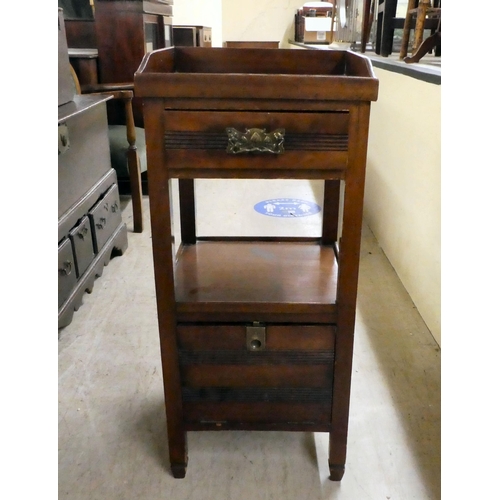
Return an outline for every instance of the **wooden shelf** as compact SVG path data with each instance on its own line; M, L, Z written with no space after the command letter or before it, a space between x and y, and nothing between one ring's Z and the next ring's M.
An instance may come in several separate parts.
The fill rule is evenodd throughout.
M310 242L199 241L196 245L183 245L180 249L175 270L175 293L178 313L192 321L195 314L207 321L223 316L230 321L231 313L247 313L249 321L255 321L271 314L297 316L308 314L317 322L333 322L336 309L337 274L338 266L333 248Z
M176 293L176 301L182 303L223 302L227 304L240 302L308 304L332 304L336 301L337 267L333 249L313 243L269 242L214 242L202 241L194 245L185 245L181 249L175 271Z

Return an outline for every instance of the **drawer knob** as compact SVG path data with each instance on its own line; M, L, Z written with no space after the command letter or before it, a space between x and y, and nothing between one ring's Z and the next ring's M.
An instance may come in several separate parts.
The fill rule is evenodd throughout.
M68 150L70 146L69 135L69 131L67 126L65 123L61 123L63 124L58 125L58 154L60 155L64 153Z
M67 276L71 274L72 270L72 265L71 261L66 261L63 263L63 267L59 269L59 274L62 276Z
M284 143L285 129L279 128L267 134L266 129L253 128L245 129L245 132L241 132L231 126L226 129L228 137L228 144L226 152L230 154L251 153L263 153L280 154L284 152Z

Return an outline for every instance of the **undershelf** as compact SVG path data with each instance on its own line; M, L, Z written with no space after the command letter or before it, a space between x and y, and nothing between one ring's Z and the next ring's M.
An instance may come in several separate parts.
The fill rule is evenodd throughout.
M200 241L193 245L183 245L180 249L175 270L175 294L179 320L204 321L231 321L233 317L247 315L249 321L281 320L300 321L314 318L314 322L331 322L335 320L337 279L337 264L334 249L315 242L265 241Z

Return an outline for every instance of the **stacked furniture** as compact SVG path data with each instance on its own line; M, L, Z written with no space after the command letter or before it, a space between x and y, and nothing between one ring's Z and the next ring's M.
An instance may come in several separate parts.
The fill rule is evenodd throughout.
M74 311L80 307L84 293L91 291L96 277L102 275L103 267L108 264L112 254L122 254L128 246L126 226L121 217L120 201L115 170L111 168L106 107L106 101L112 97L76 95L71 74L62 14L59 9L59 55L58 155L58 325L60 329L71 322Z
M397 13L398 0L372 0L374 2L378 1L376 19L375 53L384 57L387 57L392 54L395 37L395 30L410 29L415 28L415 18L408 23L404 17L396 17ZM431 17L424 20L423 28L434 31L439 28L439 20ZM408 0L408 9L412 9L415 3L413 0ZM432 0L433 7L437 7L441 0ZM364 10L366 16L368 8L365 1ZM364 29L368 29L365 25L363 28L366 37L368 33ZM425 0L425 3L431 4L431 0Z
M133 82L134 74L147 51L173 46L173 0L95 0L95 30L98 55L99 83ZM141 103L139 99L134 98L133 102L135 126L139 127L143 126ZM108 106L112 122L116 121L113 115L115 110Z
M187 46L210 47L212 46L212 29L209 27L196 25L192 26L186 25L175 25L173 28L173 45L178 46Z
M407 63L419 62L422 57L432 49L435 48L435 54L441 56L441 44L441 0L434 0L432 7L431 0L409 0L406 15L400 52L400 58ZM424 32L426 20L437 19L438 23L436 30L433 30L431 35L424 40ZM408 49L413 20L415 20L414 37L412 51L412 55L408 58Z
M150 202L158 316L166 407L170 464L174 477L184 477L187 465L187 431L214 430L269 430L330 433L329 467L332 481L342 479L345 464L363 200L370 105L377 98L378 84L368 59L352 52L233 48L172 47L147 54L135 77L135 93L143 99L150 184ZM322 234L320 238L242 237L198 237L196 230L196 200L193 183L195 178L276 179L324 179L325 187ZM179 178L180 249L173 253L170 180Z
M101 91L104 85L116 92L121 88L133 93L133 76L146 52L155 49L172 46L173 42L172 22L173 18L173 0L94 0L94 13L90 7L88 0L59 0L60 6L64 8L67 25L70 59L82 88L83 93ZM135 143L140 160L141 182L138 187L135 182L135 171L131 171L130 166L124 153L128 147L128 142L121 128L125 127L130 120L122 103L117 102L116 98L106 103L110 129L112 164L116 171L121 194L132 194L134 213L134 231L141 232L142 211L140 206L142 193L147 194L147 164L145 156L144 134L141 102L133 96L132 103Z

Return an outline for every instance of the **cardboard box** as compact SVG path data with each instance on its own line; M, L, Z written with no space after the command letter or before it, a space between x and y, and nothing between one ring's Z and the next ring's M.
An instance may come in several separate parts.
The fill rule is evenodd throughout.
M304 25L304 35L303 42L305 43L328 44L332 42L332 34L331 29L332 21L332 17L303 17Z
M332 15L333 7L333 3L329 2L321 1L314 1L312 2L307 2L303 5L302 9L305 16L309 16L313 11L315 16L324 16L324 17Z

